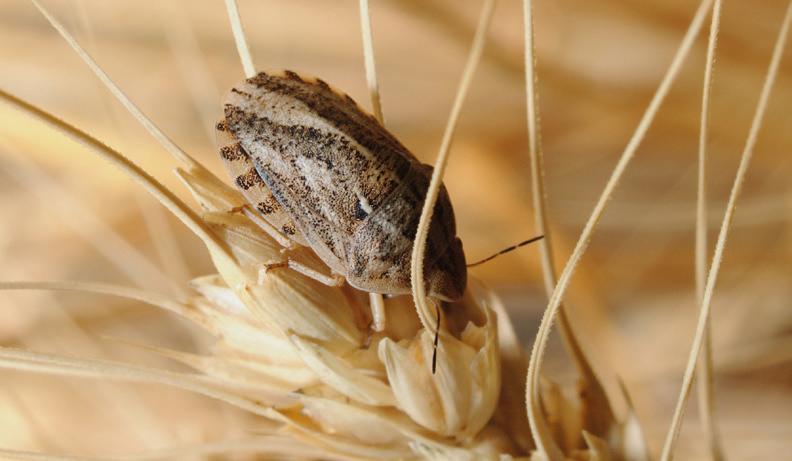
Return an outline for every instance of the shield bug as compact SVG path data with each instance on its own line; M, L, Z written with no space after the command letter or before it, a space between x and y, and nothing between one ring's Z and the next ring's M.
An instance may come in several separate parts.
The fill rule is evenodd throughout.
M352 98L332 88L321 79L305 78L289 70L282 73L261 73L232 88L224 103L224 118L216 125L220 154L229 173L255 213L267 223L263 227L279 239L310 247L336 275L344 277L350 285L365 291L386 294L410 293L410 262L413 243L432 168L422 163L372 116L361 109ZM438 198L430 226L424 274L430 297L451 301L459 299L465 289L467 272L461 240L457 237L453 209L444 186Z

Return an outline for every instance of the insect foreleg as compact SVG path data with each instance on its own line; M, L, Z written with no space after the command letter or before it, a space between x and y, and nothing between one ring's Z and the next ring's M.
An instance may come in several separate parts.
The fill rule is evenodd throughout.
M258 283L261 284L269 271L277 268L288 268L326 285L335 287L343 285L346 279L342 276L337 274L325 274L311 268L306 265L287 257L286 260L274 263L262 264L258 273Z
M345 279L343 276L336 274L327 275L313 269L296 261L289 259L288 264L289 268L329 286L336 287L343 285L345 283Z

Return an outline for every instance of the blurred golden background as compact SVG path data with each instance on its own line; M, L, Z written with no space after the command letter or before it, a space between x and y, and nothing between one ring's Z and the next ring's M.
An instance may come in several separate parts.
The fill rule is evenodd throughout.
M610 205L567 297L573 321L607 382L621 376L632 395L651 447L657 451L667 427L695 325L696 310L693 263L697 147L706 40L703 32ZM4 105L0 108L0 280L72 280L112 282L170 292L185 290L188 279L211 271L204 246L135 184L84 149ZM560 268L676 50L697 5L683 0L611 1L560 0L536 2L536 31L541 119L549 213ZM787 52L780 70L733 227L713 306L718 420L730 459L781 459L792 447L792 251L790 153L792 146L792 56ZM50 0L45 3L137 105L185 150L225 178L215 150L212 126L220 115L222 93L243 77L223 2ZM503 0L498 4L484 56L460 120L445 181L452 198L468 260L476 260L533 235L525 111L521 1ZM220 404L169 389L47 377L3 370L0 388L0 447L67 453L115 454L193 440L217 439L246 430L244 420ZM383 0L371 2L374 40L386 124L422 161L433 163L481 6L477 0ZM190 203L195 204L172 172L174 162L112 97L27 0L0 0L0 87L55 114L117 148ZM120 337L140 343L200 348L202 339L192 328L149 307L110 298L69 293L2 292L0 336L3 345L82 356L107 357L173 368L173 364L107 339ZM714 241L786 3L725 1L713 84L709 152L710 246ZM357 1L243 0L239 4L256 65L262 69L289 69L321 77L368 107ZM470 271L502 295L527 346L545 305L537 250L529 246ZM683 431L680 459L700 459L704 449L693 401ZM560 379L572 377L568 362L556 343L546 372Z

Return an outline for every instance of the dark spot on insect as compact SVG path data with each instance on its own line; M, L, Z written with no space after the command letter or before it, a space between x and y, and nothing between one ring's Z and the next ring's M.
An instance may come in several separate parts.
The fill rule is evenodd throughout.
M365 257L361 254L354 254L354 263L351 271L351 275L355 277L361 277L366 267L366 262Z
M293 225L288 224L282 226L282 231L287 235L292 236L296 234L296 230Z
M225 122L226 121L221 121L216 124L216 130L219 131L223 132L227 130L227 126Z
M232 92L246 97L250 99L253 99L253 96L251 94L244 91L240 90L236 88L232 88L231 91Z
M362 221L363 220L367 217L369 213L365 211L362 207L361 201L357 199L355 206L355 218Z
M248 190L255 185L259 185L264 184L262 180L255 169L251 168L251 169L236 178L236 182L239 187L244 190Z
M270 204L266 202L259 202L257 206L257 210L262 214L267 215L272 213L275 211L274 207Z
M287 78L294 81L303 82L302 78L296 73L290 70L285 70L284 73Z
M234 161L239 160L245 157L244 153L238 144L234 145L230 145L224 146L220 148L220 154L223 159L227 161Z
M320 131L312 127L308 127L308 128L305 132L305 138L306 138L313 141L317 140L320 136Z
M253 77L246 79L247 84L248 83L253 84L259 87L263 86L269 78L268 74L264 72L259 72L258 74Z

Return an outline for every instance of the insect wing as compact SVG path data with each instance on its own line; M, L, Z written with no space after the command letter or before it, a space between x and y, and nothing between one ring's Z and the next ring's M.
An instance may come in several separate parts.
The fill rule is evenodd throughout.
M226 122L223 120L217 124L216 129L217 142L222 160L231 178L233 178L236 186L247 200L271 225L294 241L304 246L309 246L302 233L298 232L292 220L268 188L255 167L253 161L245 150L229 131Z
M347 96L337 93L321 81L311 81L287 72L283 77L261 74L234 88L228 98L225 108L226 122L230 131L249 155L258 173L274 196L318 255L335 271L346 275L352 236L360 224L375 210L384 204L417 162L411 154L372 117L364 112Z

